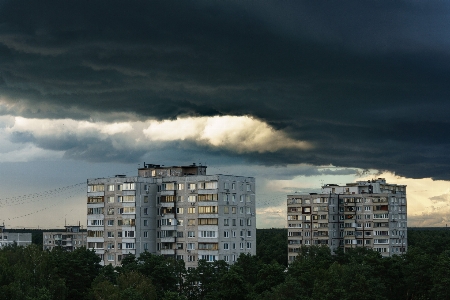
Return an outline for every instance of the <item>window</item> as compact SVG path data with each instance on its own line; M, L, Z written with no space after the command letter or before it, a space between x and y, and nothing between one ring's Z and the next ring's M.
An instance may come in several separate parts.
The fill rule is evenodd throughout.
M114 191L114 185L107 185L107 191Z
M236 207L232 207L232 213L235 214L236 214L237 208Z
M244 243L242 242L240 242L240 249L244 249Z
M205 189L217 189L218 187L217 181L212 181L214 182L205 182Z
M188 224L186 225L191 226L195 225L195 219L188 219Z
M114 255L112 254L108 254L107 256L107 260L110 261L114 261Z
M143 222L143 226L148 226L148 220L144 220Z
M104 190L104 186L103 184L99 184L97 185L88 185L88 192L103 192Z
M187 243L187 250L195 250L195 243Z
M247 188L246 191L249 192L251 191L251 185L249 184L247 184Z
M103 220L90 220L89 222L91 226L103 226ZM6 240L6 235L4 239Z
M236 184L234 181L232 184L232 189L235 190L236 188Z
M239 207L239 213L242 214L244 213L244 207Z
M244 195L240 195L240 202L244 202L244 198L245 196Z
M224 226L229 226L229 219L224 219Z
M176 208L176 214L183 214L184 213L184 209L182 208Z
M199 218L198 221L198 225L218 225L218 219L216 218Z
M135 207L123 207L118 209L120 215L121 214L135 214Z
M124 231L123 233L123 237L135 237L135 235L134 231Z
M183 232L177 232L177 238L183 238Z
M224 208L224 214L229 214L229 208L230 207L226 206Z
M123 220L118 220L117 225L120 226L135 226L135 219L121 219Z
M109 238L113 238L114 236L114 232L110 231L107 232L107 237Z
M247 242L246 244L246 248L249 249L251 249L252 245L251 242Z
M133 195L127 195L125 196L120 197L119 195L119 202L135 202L135 196Z
M135 183L125 183L123 184L122 185L122 190L135 190Z
M108 196L107 198L107 202L110 203L114 203L114 196Z
M144 203L148 203L148 196L144 196Z
M214 231L199 231L199 237L202 238L215 238L216 236L216 232Z
M229 256L227 255L226 254L223 258L223 259L225 262L229 262Z
M144 238L148 238L148 232L146 231L144 231Z
M228 243L224 243L223 245L223 249L225 250L229 250L229 244Z
M216 214L218 213L218 209L217 206L201 206L197 209L199 210L199 214Z
M184 190L184 183L179 183L178 186L178 190Z
M196 200L197 196L195 195L189 195L188 198L188 202L196 202Z
M148 208L144 208L143 210L143 214L146 215L148 215Z
M224 238L229 238L229 232L230 231L226 230L224 232Z
M188 207L188 214L195 214L195 207Z
M114 208L108 208L107 213L107 215L114 215Z
M199 259L206 260L208 262L212 262L217 260L215 255L199 255Z
M236 219L232 219L232 226L236 226Z
M103 214L103 207L99 207L97 208L88 208L88 214Z
M144 250L148 250L148 243L144 243Z
M124 248L129 249L134 249L135 248L135 244L133 243L126 243L126 247Z
M224 194L223 197L224 202L229 202L229 194Z
M247 237L251 237L252 235L251 236L251 231L247 231Z
M198 250L218 250L218 244L216 243L198 243Z
M113 226L114 224L114 220L107 220L107 225L109 226Z
M196 188L196 184L194 183L190 183L189 186L189 190L195 190Z
M198 195L198 201L218 201L218 195L216 194L200 194L202 195Z
M247 226L251 226L251 219L247 219ZM301 225L301 224L300 223L300 225Z
M195 255L188 255L188 261L195 261Z
M195 231L188 231L188 238L192 238L195 237Z
M244 226L244 220L242 219L238 220L240 221L240 226Z

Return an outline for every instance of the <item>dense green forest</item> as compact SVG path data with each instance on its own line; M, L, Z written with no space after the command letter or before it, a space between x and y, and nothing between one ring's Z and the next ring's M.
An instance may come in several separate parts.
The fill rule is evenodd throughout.
M57 248L51 252L43 251L40 245L25 247L10 246L0 249L0 299L159 299L347 299L450 299L450 229L408 229L409 249L405 255L383 258L376 252L362 248L353 249L332 255L327 247L305 247L296 261L287 267L287 231L283 229L264 229L257 232L257 256L242 255L232 267L221 261L210 263L199 261L199 268L186 270L183 261L177 261L146 253L137 258L131 255L125 258L121 267L100 266L98 257L91 251L82 248L70 253Z

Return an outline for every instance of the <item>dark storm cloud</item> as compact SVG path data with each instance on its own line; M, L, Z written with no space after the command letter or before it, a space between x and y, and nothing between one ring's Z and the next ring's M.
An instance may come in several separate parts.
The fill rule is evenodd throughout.
M130 112L141 118L152 117L163 119L181 116L207 116L224 114L251 115L289 133L292 137L313 142L316 147L308 151L281 151L274 153L244 155L244 159L265 164L303 163L389 170L408 177L450 178L450 159L447 155L450 137L450 124L448 120L450 71L449 8L447 2L403 1L329 1L325 2L265 1L256 2L230 1L16 1L0 1L0 96L11 102L22 101L28 108L17 112L28 117L40 117L88 119L95 113ZM112 156L93 143L73 147L66 155L79 158L94 152L88 159L105 160Z

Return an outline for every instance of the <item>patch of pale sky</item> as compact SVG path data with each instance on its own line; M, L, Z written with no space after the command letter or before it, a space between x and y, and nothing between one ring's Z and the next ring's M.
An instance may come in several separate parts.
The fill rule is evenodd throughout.
M408 226L443 226L441 218L437 217L433 219L428 218L430 213L438 213L442 211L444 215L449 213L449 202L442 201L437 203L429 198L437 196L441 196L449 193L449 189L450 185L449 181L437 180L433 180L430 178L415 179L402 177L389 172L385 172L376 176L380 178L385 178L387 182L402 185L407 185L407 200L408 204L407 208L409 221L408 222ZM374 178L367 176L360 179L362 180L368 180Z

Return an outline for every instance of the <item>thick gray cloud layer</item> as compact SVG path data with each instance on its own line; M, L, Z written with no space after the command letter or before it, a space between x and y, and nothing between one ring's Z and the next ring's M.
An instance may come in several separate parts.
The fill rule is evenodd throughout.
M313 150L285 150L272 153L240 154L250 161L265 164L303 163L389 170L408 177L450 179L450 159L447 154L450 138L450 125L448 119L450 88L450 42L448 35L450 6L445 2L407 1L329 1L325 2L265 1L256 2L219 1L0 1L0 98L14 104L0 113L19 114L25 117L91 119L94 115L109 113L117 119L123 113L130 113L141 119L150 117L164 119L182 116L251 115L287 132L293 138L314 143ZM145 154L140 150L119 155L105 152L108 142L83 141L82 145L70 145L70 141L40 141L35 141L40 147L65 150L68 157L89 160L139 160ZM31 141L35 138L25 134L15 139Z

